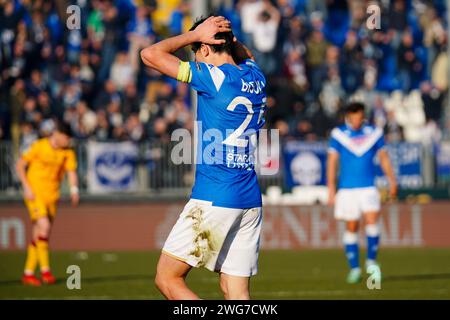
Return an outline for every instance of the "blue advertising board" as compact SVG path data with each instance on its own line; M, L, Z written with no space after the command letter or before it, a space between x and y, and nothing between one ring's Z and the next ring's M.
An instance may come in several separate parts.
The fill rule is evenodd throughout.
M419 144L402 142L404 143L390 144L386 146L397 180L398 185L402 188L411 188L409 189L419 188L423 185L422 168L422 146ZM376 173L377 171L376 185L383 187L387 185L387 179L384 175L380 166L378 158L373 159L377 166Z
M284 144L283 153L286 183L289 188L296 186L326 185L326 172L327 142L314 142L290 141ZM422 149L420 144L406 143L399 143L386 145L400 187L405 188L417 188L423 186L422 169ZM382 187L387 185L387 180L382 171L377 156L374 160L376 167L376 185Z
M440 182L445 182L450 181L450 142L443 142L436 146L436 168L437 180Z
M289 141L283 145L283 154L284 158L286 183L289 188L300 185L306 186L319 185L326 185L326 168L327 146L327 142L313 142Z

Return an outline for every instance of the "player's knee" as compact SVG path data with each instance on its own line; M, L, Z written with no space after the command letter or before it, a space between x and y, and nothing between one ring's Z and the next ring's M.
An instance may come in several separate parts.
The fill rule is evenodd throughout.
M242 288L240 289L229 290L227 293L227 297L225 297L229 300L250 300L250 296L248 290L249 289Z
M176 278L169 275L169 274L157 271L154 282L159 291L165 296L170 299L170 294L172 290L176 284Z
M344 244L349 245L354 244L358 242L358 234L355 232L350 231L346 231L345 233L344 231L343 239L342 239Z
M37 224L36 222L37 230L37 236L39 237L43 237L47 238L49 235L51 225L50 224L49 220L45 218L41 219L38 219Z
M368 225L372 225L377 224L378 220L378 216L376 215L366 215L365 218L365 224Z
M348 221L346 225L346 229L348 232L352 232L353 233L357 232L359 228L359 224L358 221Z
M157 273L154 280L155 284L156 287L163 293L167 291L167 288L169 284L169 281L167 277L162 274L158 272Z
M244 280L244 279L238 281L235 279L230 279L226 277L220 277L220 287L224 294L225 299L230 300L249 300L250 298L249 292L248 279Z
M226 281L221 277L220 280L220 287L224 295L225 299L228 299L228 289Z
M366 224L365 228L365 232L367 236L371 237L375 237L379 235L380 232L379 227L377 223L373 223L371 224Z

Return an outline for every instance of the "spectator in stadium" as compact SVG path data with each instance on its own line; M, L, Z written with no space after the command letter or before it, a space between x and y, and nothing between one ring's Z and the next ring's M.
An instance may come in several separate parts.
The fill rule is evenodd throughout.
M164 142L168 142L170 139L167 128L168 126L167 122L164 118L160 117L157 117L153 123L152 134L152 136L158 138L159 141Z
M8 111L9 116L2 116L2 121L0 122L3 129L3 134L2 139L10 139L17 143L13 145L15 155L19 149L20 137L20 128L22 113L23 106L26 99L26 95L24 91L25 84L23 80L16 80L9 93L10 94L5 94L5 102L8 101ZM9 122L10 129L10 135L8 138L8 134L5 124ZM2 105L0 102L0 106ZM1 82L0 87L1 89ZM1 98L1 92L0 95Z
M3 74L6 79L4 80L9 80L13 81L13 80L22 78L24 75L27 62L27 58L25 50L25 46L24 42L17 42L13 47L14 51L10 61L7 60L8 57L5 55L4 57L5 61L5 65L6 65L4 69ZM4 47L5 51L8 48Z
M74 29L69 31L68 36L66 50L67 58L69 63L74 64L78 62L80 57L82 42L82 35L80 30L78 29Z
M148 16L149 15L148 8L144 6L141 6L137 8L135 16L130 23L128 27L129 31L128 35L128 39L130 44L129 53L129 59L133 73L136 74L138 70L140 64L139 57L139 51L144 48L148 46L154 42L154 35L152 23Z
M397 58L398 74L400 82L401 87L404 92L408 92L411 88L414 75L414 73L420 71L421 67L420 63L417 58L414 50L413 43L413 39L412 35L410 31L404 31L402 36L400 45L397 52Z
M118 17L118 11L114 4L112 0L105 0L101 2L103 6L101 15L102 23L104 27L104 36L101 47L101 63L100 67L97 81L101 83L108 79L111 66L113 64L118 48L119 37L120 33Z
M328 44L324 37L323 33L319 30L313 30L309 38L306 43L306 61L308 73L309 81L314 97L317 97L320 91L321 85L321 80L323 69L323 62L324 64Z
M139 112L140 104L141 99L138 93L137 87L133 81L131 81L126 85L123 91L123 97L122 110L124 114L128 114L137 113Z
M319 99L323 107L323 111L326 116L330 118L335 118L339 108L341 101L344 99L345 93L341 85L341 81L337 67L328 68L328 73L326 78L323 84L323 87Z
M77 105L75 109L74 116L71 122L72 131L76 137L81 139L90 137L94 131L97 125L97 116L93 111L89 109L87 103L82 100L77 103Z
M326 138L331 130L334 124L331 119L324 110L323 106L320 102L315 105L315 110L310 119L312 130L313 135L314 133L313 140L317 140Z
M421 138L420 141L423 146L428 147L434 147L435 145L436 144L440 142L442 137L442 133L436 122L430 119L428 119L422 130L421 134Z
M81 98L81 87L79 83L75 81L72 80L67 83L64 88L62 99L62 103L65 109L66 108L71 108L75 107L78 102Z
M22 121L30 122L31 123L35 126L37 127L38 123L39 123L42 116L38 109L37 108L37 103L35 98L31 96L28 96L24 103L21 118Z
M107 107L112 101L117 101L120 103L121 99L120 95L114 82L110 79L106 80L108 81L105 81L104 87L102 91L97 95L93 105L95 110L103 109Z
M441 19L438 15L435 9L430 5L426 10L426 11L421 20L424 33L424 44L428 50L427 70L431 70L433 64L439 52L439 48L445 43L447 37L446 32Z
M90 64L90 57L88 52L87 51L83 51L80 56L80 80L88 85L92 84L95 77L95 75L93 71L93 69Z
M278 29L281 17L278 9L271 4L269 0L265 0L264 5L257 18L253 27L253 43L255 51L255 57L259 62L264 72L268 75L272 75L275 71L277 66L277 62L274 55L271 53L274 51L277 41Z
M126 86L134 81L134 76L135 70L130 62L129 62L127 53L123 52L119 52L116 56L115 61L111 68L110 80L113 82L118 91L123 91Z
M2 6L0 13L0 19L1 41L5 60L11 60L14 56L13 51L15 36L18 26L20 22L24 15L24 10L17 9L13 1L6 1Z
M105 110L98 110L96 114L97 116L97 126L95 130L94 136L96 140L101 141L107 141L111 139L111 128L108 120L107 115Z
M275 99L268 116L268 126L281 119L289 124L288 135L296 135L294 103L298 101L304 102L304 112L308 117L302 118L300 127L308 128L317 103L322 103L324 113L334 121L340 121L339 104L351 97L356 89L356 96L367 105L368 115L380 122L385 117L395 133L397 111L384 103L384 111L376 106L378 95L401 88L406 96L424 80L431 79L432 89L420 90L427 121L423 121L423 127L430 118L441 127L447 125L441 112L448 87L445 18L445 11L422 1L410 5L404 1L398 0L380 4L383 13L381 30L368 33L365 25L366 13L366 1L294 1L240 0L228 2L222 6L233 23L237 35L242 34L247 46L259 48L262 59L267 59L268 63L262 63L270 75L266 88ZM71 119L76 112L79 101L86 101L96 114L98 127L90 134L101 139L129 136L118 132L116 119L121 118L121 129L132 114L138 113L145 132L151 132L156 118L164 118L166 130L187 124L183 120L190 111L189 94L183 94L183 109L173 83L158 74L132 62L127 67L124 56L138 58L139 43L152 41L157 37L166 36L165 32L178 33L188 21L190 6L188 2L182 1L163 6L163 1L132 1L94 0L82 5L82 29L74 32L60 27L64 21L58 14L58 3L53 1L8 1L0 3L0 97L11 112L2 113L4 131L2 139L12 138L18 146L20 119L29 118L37 130L42 120L55 117ZM119 114L98 116L98 110L107 110L113 100ZM174 112L162 112L167 108L180 111L177 121L173 121ZM35 102L25 101L26 97L33 98ZM267 21L280 21L267 25Z
M191 24L190 12L191 8L191 2L187 0L182 0L172 14L170 20L169 28L171 35L176 35L180 34L188 29Z
M423 107L423 103L420 92L417 90L413 90L410 94L406 96L402 99L402 103L395 108L395 116L398 123L402 126L404 135L406 141L411 142L420 142L422 133L426 122L425 115Z
M304 31L300 17L293 17L289 23L289 32L282 49L284 58L283 73L286 76L291 80L294 86L295 90L306 91L309 85L306 73L306 68L304 58L306 48L302 40L304 36Z
M27 82L26 89L28 94L37 97L41 91L46 91L48 88L47 84L44 81L42 74L39 70L35 69L31 73L30 81Z
M448 56L446 48L446 44L443 44L440 49L441 50L437 55L433 64L431 72L431 78L434 86L442 92L446 91L448 88L448 64L449 66Z
M260 14L263 10L264 4L262 0L239 0L236 7L240 13L240 17L242 22L242 29L243 41L247 47L251 50L254 46L253 32L254 32L256 24Z
M357 33L353 30L349 30L346 36L346 40L340 55L341 59L342 80L343 86L347 92L353 93L359 86L359 84L363 82L363 65L363 55L361 46L358 42Z
M283 50L282 45L286 42L288 37L291 32L291 22L295 20L294 24L300 21L300 17L296 15L295 3L291 1L285 0L276 0L275 5L278 10L280 14L280 21L278 33L278 37L277 42Z
M284 67L284 73L291 81L296 91L306 92L308 86L308 80L306 74L306 70L305 65L300 52L296 50L292 50L287 53L285 58Z
M106 109L108 118L108 121L111 126L112 132L112 138L115 139L122 140L123 138L124 131L123 130L123 125L125 121L124 117L121 112L120 107L120 103L116 100L112 100L108 105Z
M387 111L387 121L384 130L386 141L386 142L391 143L399 143L404 140L403 131L402 127L399 124L396 119L394 111Z
M41 91L37 97L37 107L40 111L42 113L43 117L47 119L57 115L57 111L53 106L50 98L47 92L45 91Z
M397 49L401 41L402 37L404 37L404 32L407 28L408 25L407 20L406 4L404 0L395 0L391 1L388 16L388 27L391 32L393 32L393 39L392 43L393 47ZM403 36L402 34L403 31Z
M444 96L443 92L439 90L429 81L423 81L420 86L421 94L421 98L423 102L424 106L424 110L426 119L435 121L438 124L442 116L442 109Z
M134 142L138 142L142 140L144 137L144 133L145 133L143 125L142 125L137 114L133 113L128 118L125 124L125 128L126 134L128 139Z
M20 126L20 152L23 152L27 150L31 145L31 144L39 138L37 131L34 128L32 123L30 122L24 121Z
M373 107L370 111L369 119L371 123L380 128L384 130L388 122L388 115L386 111L383 103L383 99L381 95L377 95L374 102Z

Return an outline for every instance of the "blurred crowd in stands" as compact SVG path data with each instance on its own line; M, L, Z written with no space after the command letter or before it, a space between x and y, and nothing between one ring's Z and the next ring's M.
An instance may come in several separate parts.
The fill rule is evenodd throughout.
M216 12L231 19L235 35L253 51L268 80L267 123L269 127L278 128L283 137L312 141L326 138L331 128L343 121L342 106L351 99L365 101L369 120L384 129L389 142L408 141L430 144L441 139L448 132L449 123L444 111L447 104L448 71L446 7L445 1L405 0L380 0L380 29L369 30L365 22L370 15L366 10L373 1L316 0L216 0L207 2ZM158 40L187 31L192 23L191 1L173 0L0 0L0 139L19 141L24 148L38 137L48 135L52 130L56 119L69 123L78 139L117 140L170 139L171 130L182 127L192 129L191 93L188 87L144 67L139 58L139 50ZM66 27L67 7L73 3L81 8L81 29L70 30ZM180 58L187 60L191 55L188 49L179 51Z

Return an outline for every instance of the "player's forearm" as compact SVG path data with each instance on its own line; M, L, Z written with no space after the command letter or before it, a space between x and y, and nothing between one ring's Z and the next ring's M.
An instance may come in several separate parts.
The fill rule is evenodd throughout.
M330 191L335 192L336 190L336 168L337 162L334 154L329 154L329 156L327 162L327 186L329 190Z
M148 47L147 49L152 50L160 51L168 53L173 53L178 50L194 43L200 40L199 35L195 31L189 31L183 34L172 37L166 39L156 43Z
M26 162L21 159L19 159L16 165L16 172L21 183L23 188L29 187L29 183L27 178L26 175L26 166L27 166Z
M163 40L146 48L141 51L141 59L143 60L144 64L166 75L176 78L178 73L179 65L180 61L177 57L173 55L174 52L199 40L196 31L188 31L190 32Z
M72 204L73 206L77 206L79 203L80 198L79 197L78 178L75 170L71 171L67 171L70 188L70 192Z
M393 168L387 153L385 154L380 154L380 165L390 184L392 185L396 185L397 183Z
M70 171L66 174L68 174L68 180L70 188L71 193L78 193L78 177L75 171Z
M333 192L336 191L336 180L335 182L336 177L335 172L329 172L327 175L327 186L329 190L329 191Z

